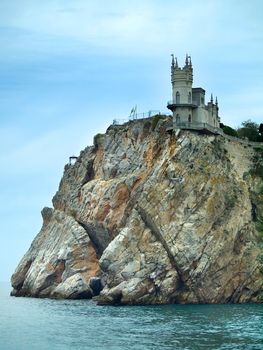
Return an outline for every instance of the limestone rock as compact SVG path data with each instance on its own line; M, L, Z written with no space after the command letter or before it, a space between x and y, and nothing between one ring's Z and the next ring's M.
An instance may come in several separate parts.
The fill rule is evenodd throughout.
M84 294L91 296L92 294L88 283L90 278L95 276L99 269L98 261L96 253L86 232L73 218L58 210L53 210L48 223L45 215L42 229L33 242L29 250L22 260L12 277L12 284L14 289L11 295L24 296L54 297L59 298L76 298L83 297Z
M230 141L221 136L209 135L183 131L175 135L165 132L169 119L160 120L153 131L150 118L109 127L105 135L96 143L96 147L87 147L80 155L74 165L66 165L59 189L53 199L54 209L43 208L43 227L17 268L12 278L13 295L64 298L86 298L95 297L99 304L129 304L263 302L263 275L262 228L263 208L262 175L256 170L262 159L262 152L237 141Z

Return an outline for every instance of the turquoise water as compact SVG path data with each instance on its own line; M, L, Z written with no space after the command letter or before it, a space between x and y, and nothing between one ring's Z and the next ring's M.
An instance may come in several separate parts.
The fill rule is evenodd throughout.
M9 291L6 286L0 285L0 350L80 350L84 349L121 350L132 349L139 350L192 349L257 350L263 349L263 305L176 305L132 307L98 307L90 300L72 301L60 301L44 299L16 298L7 296Z

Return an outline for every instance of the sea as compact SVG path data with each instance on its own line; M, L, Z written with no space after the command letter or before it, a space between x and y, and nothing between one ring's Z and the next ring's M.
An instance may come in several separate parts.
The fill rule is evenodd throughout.
M91 300L58 300L9 297L10 285L1 282L0 287L0 350L82 350L86 349L115 350L163 350L167 349L184 350L214 349L229 350L263 350L263 304L228 305L174 305L152 306L98 306Z

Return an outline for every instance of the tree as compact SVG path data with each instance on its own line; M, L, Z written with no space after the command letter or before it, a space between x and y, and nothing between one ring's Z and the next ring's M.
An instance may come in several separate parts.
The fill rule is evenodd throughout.
M263 142L263 124L262 122L259 126L259 141L262 142Z
M259 126L257 123L253 122L249 119L249 120L242 122L241 127L237 129L238 136L241 138L247 138L251 141L259 141Z
M229 126L225 125L224 124L223 128L222 128L224 133L231 136L238 137L238 135L237 131Z

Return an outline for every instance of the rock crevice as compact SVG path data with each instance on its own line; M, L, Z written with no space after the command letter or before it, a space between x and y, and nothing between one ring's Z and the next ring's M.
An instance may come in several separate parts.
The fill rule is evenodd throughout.
M111 125L105 134L96 137L95 146L88 147L81 152L74 165L66 165L58 190L53 199L53 208L43 208L43 226L12 276L12 295L59 298L96 298L99 304L129 304L262 302L263 294L263 242L263 181L259 163L263 165L263 156L258 150L235 141L227 140L220 136L202 134L188 131L172 134L165 132L170 120L163 118L153 127L151 119L137 120L121 125Z

